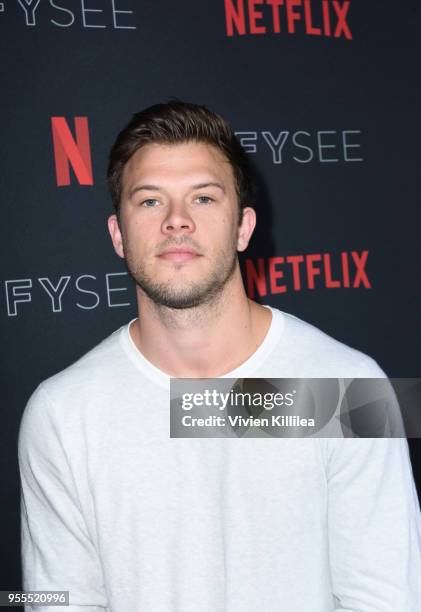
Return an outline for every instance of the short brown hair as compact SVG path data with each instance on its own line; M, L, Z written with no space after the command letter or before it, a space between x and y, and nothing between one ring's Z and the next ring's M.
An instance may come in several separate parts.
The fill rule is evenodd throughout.
M117 215L119 220L121 195L122 191L122 176L124 167L134 153L142 147L150 143L167 144L176 144L190 141L205 142L218 148L225 156L232 167L235 179L239 205L239 220L241 220L242 210L245 206L253 206L255 198L255 187L248 158L238 139L225 119L203 106L176 100L172 100L168 102L151 106L133 115L132 119L119 134L110 152L107 174L108 186Z

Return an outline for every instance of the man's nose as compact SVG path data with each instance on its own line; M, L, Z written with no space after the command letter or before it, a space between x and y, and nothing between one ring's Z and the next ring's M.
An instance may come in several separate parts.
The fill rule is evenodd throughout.
M163 221L162 228L163 233L168 234L172 234L180 232L183 233L190 233L195 231L195 224L185 204L181 202L172 202L169 207L168 213Z

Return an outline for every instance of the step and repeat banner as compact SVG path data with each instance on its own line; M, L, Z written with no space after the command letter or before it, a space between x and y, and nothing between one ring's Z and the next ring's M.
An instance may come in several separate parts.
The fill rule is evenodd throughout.
M248 250L240 257L247 294L260 303L272 305L310 322L336 338L372 356L390 377L420 377L420 209L419 205L420 95L419 71L421 10L416 0L208 0L3 0L0 4L1 51L1 156L2 238L0 320L2 339L1 482L1 589L20 588L19 515L19 483L16 453L18 426L27 400L40 381L64 368L136 314L135 289L123 263L113 251L105 220L113 211L105 180L108 151L118 133L137 110L173 97L205 105L228 119L253 163L258 178L257 229ZM418 488L421 483L421 456L418 439L409 441Z

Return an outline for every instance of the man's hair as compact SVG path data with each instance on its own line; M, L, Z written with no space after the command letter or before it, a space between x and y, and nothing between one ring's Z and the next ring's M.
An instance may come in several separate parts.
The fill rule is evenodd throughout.
M120 220L120 206L122 191L122 176L125 165L136 151L149 143L166 144L176 144L185 143L190 141L207 143L217 148L223 153L233 169L239 205L239 221L242 216L242 209L246 206L254 206L255 188L249 161L243 148L226 120L203 106L176 100L172 100L166 103L153 105L133 115L132 119L119 134L110 152L107 175L108 186L117 215Z

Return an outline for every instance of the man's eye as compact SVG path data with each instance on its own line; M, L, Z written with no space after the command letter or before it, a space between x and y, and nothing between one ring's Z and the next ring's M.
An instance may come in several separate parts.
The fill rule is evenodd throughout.
M202 204L207 204L215 200L214 199L207 196L200 196L196 199Z
M147 199L140 203L146 207L154 207L154 206L158 201L155 199Z

